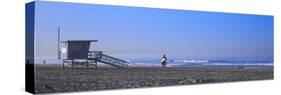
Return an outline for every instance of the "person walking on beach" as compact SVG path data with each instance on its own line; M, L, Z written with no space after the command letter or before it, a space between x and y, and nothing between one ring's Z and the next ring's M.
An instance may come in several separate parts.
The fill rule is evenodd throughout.
M43 64L46 64L46 62L47 61L43 60Z
M167 58L165 54L164 54L161 61L163 69L164 68L167 66Z

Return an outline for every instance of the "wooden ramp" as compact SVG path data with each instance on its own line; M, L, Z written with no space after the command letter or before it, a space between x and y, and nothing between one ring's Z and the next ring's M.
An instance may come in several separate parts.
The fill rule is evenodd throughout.
M90 51L88 55L89 60L90 59L93 59L97 61L98 62L99 62L110 65L116 67L120 68L124 68L128 67L129 62L126 61L118 58L114 57L104 54L100 51Z

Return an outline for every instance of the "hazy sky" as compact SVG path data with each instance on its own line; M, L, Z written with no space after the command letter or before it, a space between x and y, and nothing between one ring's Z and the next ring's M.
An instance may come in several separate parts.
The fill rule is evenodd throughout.
M166 9L144 8L112 6L85 4L60 3L36 1L35 33L36 47L36 56L40 58L57 58L57 27L61 26L61 40L100 40L96 43L93 43L91 50L101 50L110 55L123 58L152 57L161 57L164 53L171 57L205 57L228 56L273 56L273 16L251 15L221 13L203 12L183 10L172 10Z

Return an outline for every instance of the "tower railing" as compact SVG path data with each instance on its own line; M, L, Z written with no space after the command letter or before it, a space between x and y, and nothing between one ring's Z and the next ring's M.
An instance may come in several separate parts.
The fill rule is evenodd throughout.
M102 53L102 51L89 51L88 54L88 59L95 60L99 62L103 63L117 67L128 67L129 62L126 61L118 58L107 55Z

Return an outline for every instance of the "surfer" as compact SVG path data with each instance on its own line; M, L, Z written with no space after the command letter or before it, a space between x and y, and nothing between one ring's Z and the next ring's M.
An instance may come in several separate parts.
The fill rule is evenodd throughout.
M167 66L167 58L165 54L164 54L161 61L163 69L164 68Z

